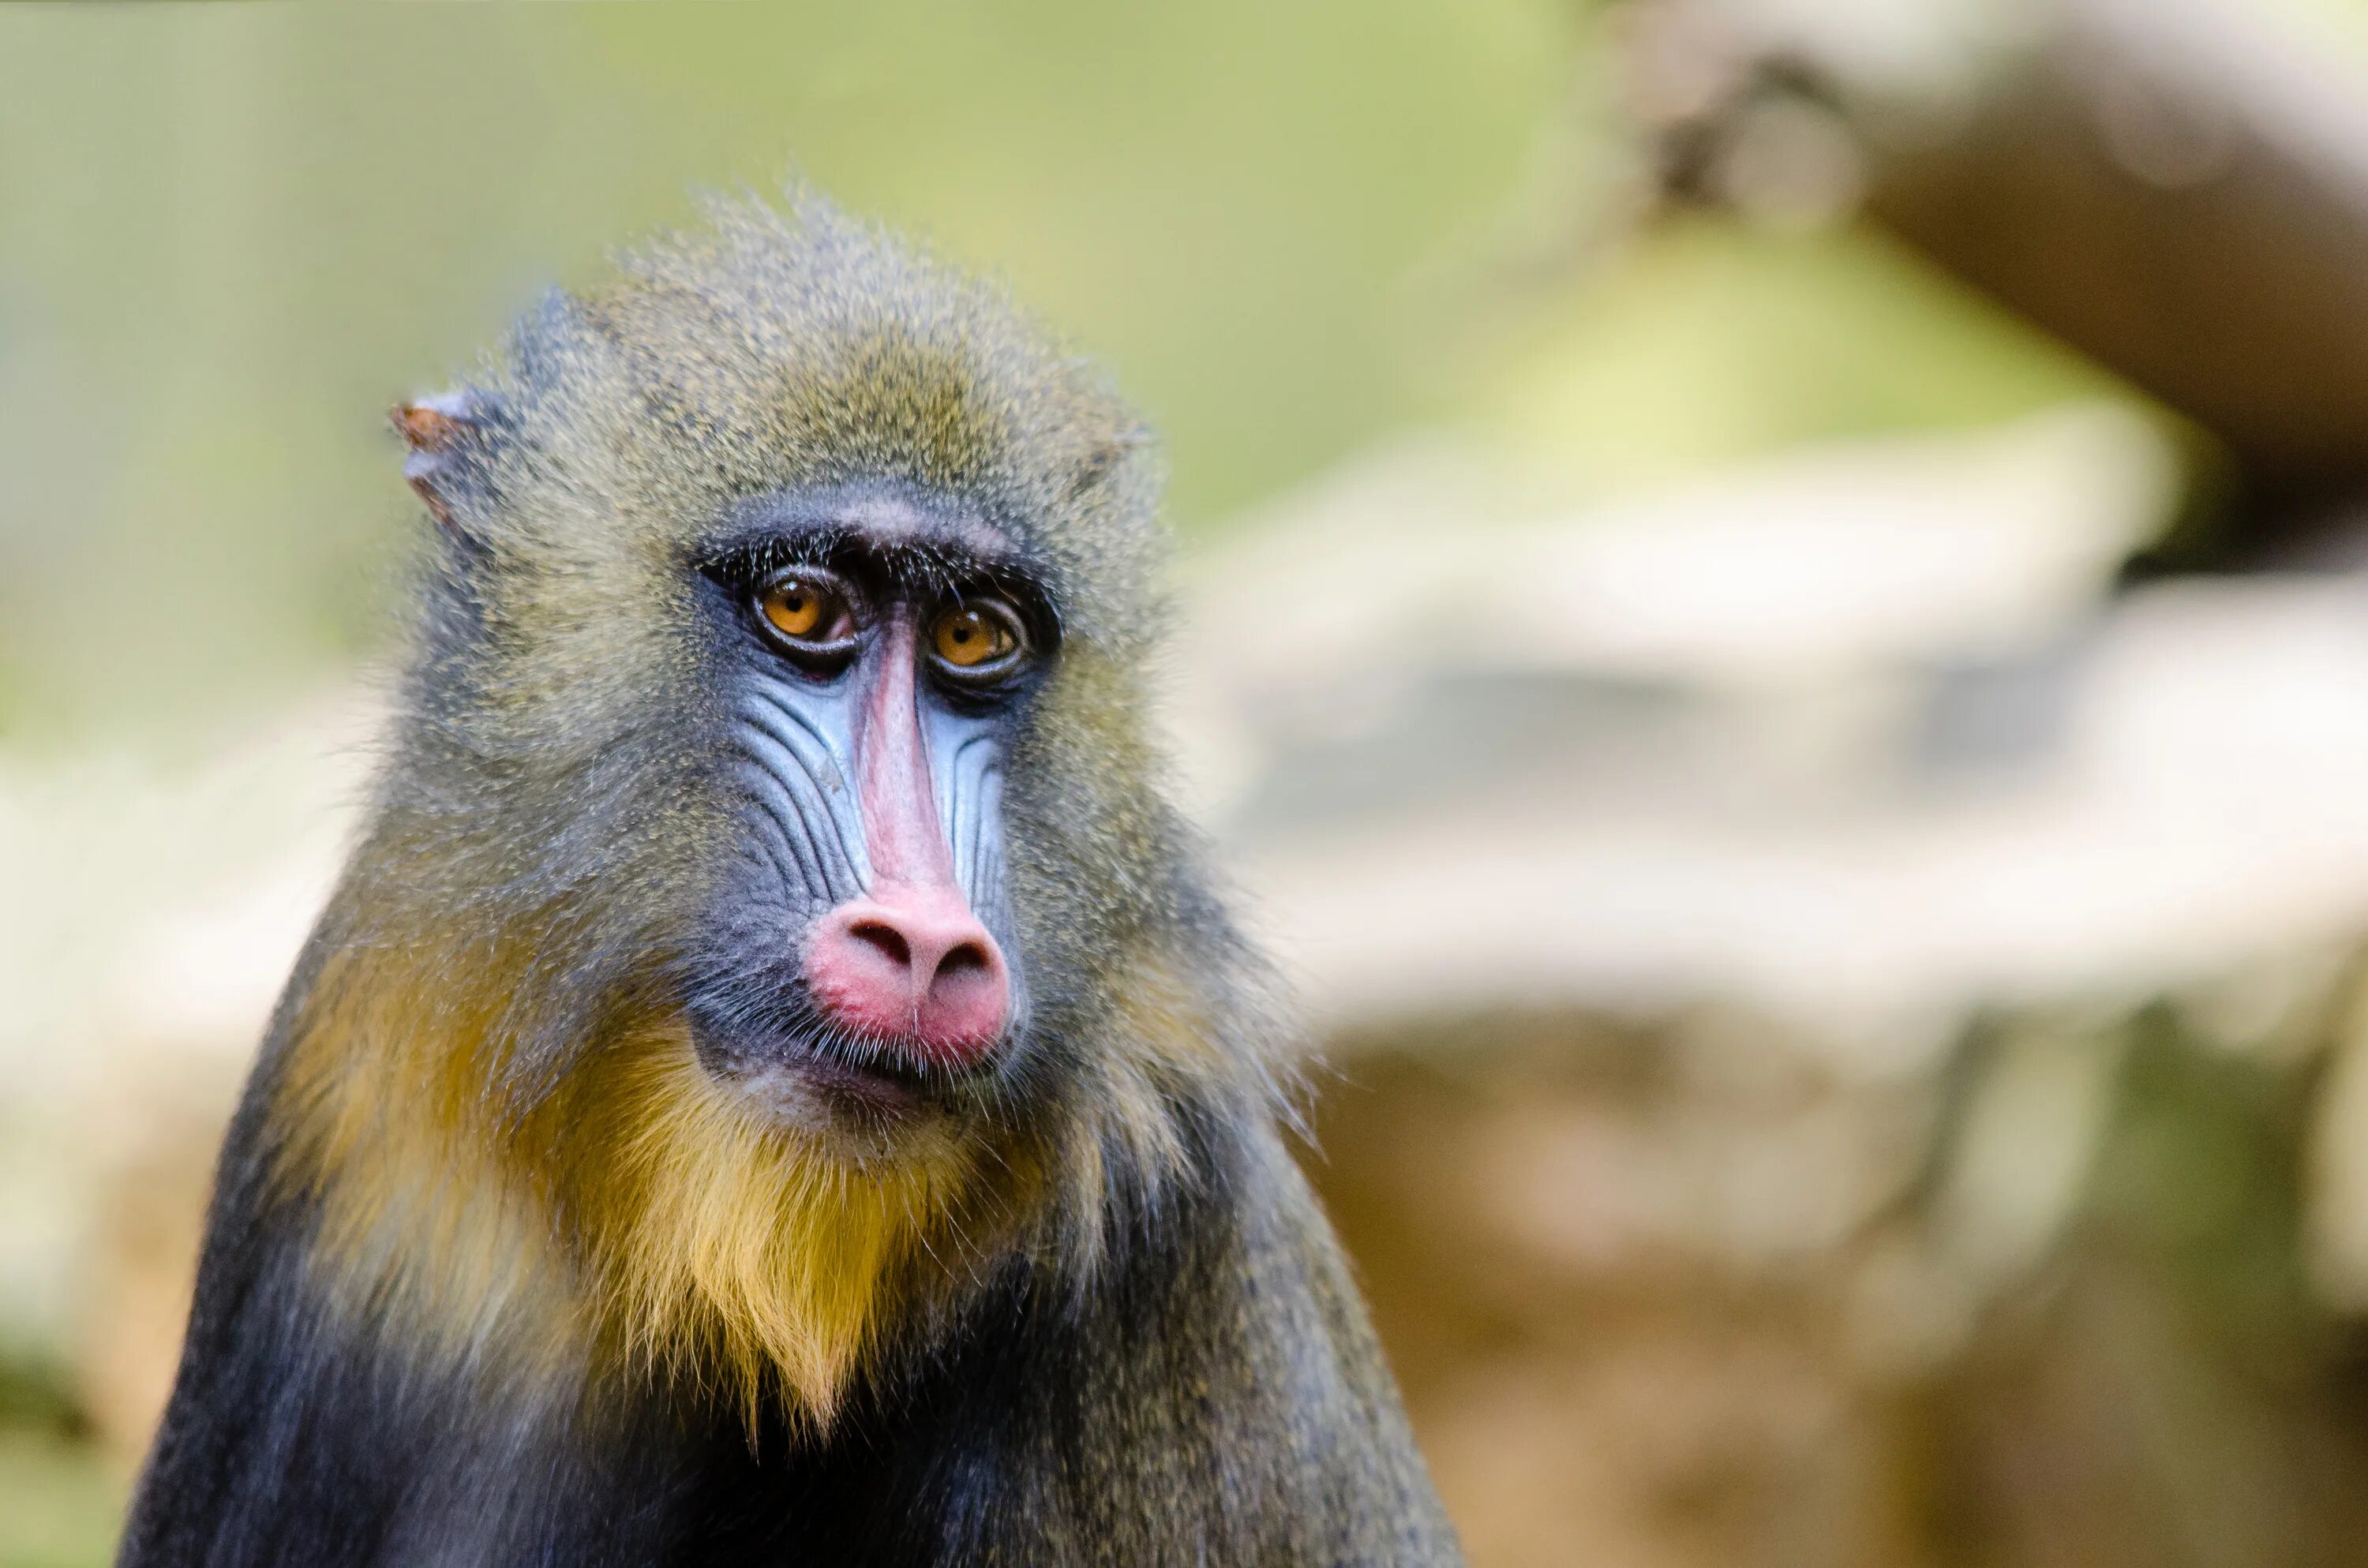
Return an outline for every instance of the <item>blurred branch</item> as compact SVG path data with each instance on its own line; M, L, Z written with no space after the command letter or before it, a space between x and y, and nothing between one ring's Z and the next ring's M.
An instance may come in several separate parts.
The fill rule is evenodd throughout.
M1969 0L1904 0L1895 7L1745 0L1634 0L1621 14L1628 112L1649 142L1664 203L1713 203L1783 222L1825 218L1855 206L1968 283L2123 376L2225 444L2236 468L2241 504L2234 553L2249 553L2368 491L2368 104L2351 83L2247 0L2068 0L1975 6Z

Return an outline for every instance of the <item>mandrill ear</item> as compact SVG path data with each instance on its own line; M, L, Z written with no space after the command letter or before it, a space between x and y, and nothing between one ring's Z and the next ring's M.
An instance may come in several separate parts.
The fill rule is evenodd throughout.
M488 499L485 459L493 437L505 422L499 400L478 390L465 388L393 405L390 420L408 449L402 473L450 540L473 551L485 551L489 542L476 523Z

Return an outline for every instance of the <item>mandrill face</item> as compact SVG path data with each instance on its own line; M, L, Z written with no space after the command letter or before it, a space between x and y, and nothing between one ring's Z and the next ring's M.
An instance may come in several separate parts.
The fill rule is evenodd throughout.
M1003 1068L1028 1022L1027 963L1013 915L1002 784L1018 733L1058 653L1059 623L1047 586L1017 541L955 500L909 485L872 482L766 496L742 506L697 565L700 608L723 719L713 767L731 805L733 850L699 918L682 964L683 996L700 1061L709 1071L800 1119L894 1118L944 1106Z
M1147 659L1159 622L1156 454L1097 373L1001 301L819 204L783 212L726 203L708 229L625 257L602 286L546 301L475 385L397 409L408 478L438 524L396 740L368 832L292 991L272 1094L275 1180L322 1196L322 1257L357 1312L386 1300L454 1329L456 1354L492 1334L533 1358L559 1346L608 1370L654 1366L825 1417L871 1345L927 1328L1003 1259L1083 1271L1189 1163L1205 1106L1269 1094L1258 969L1205 890L1145 730Z
M940 1149L1113 1099L1108 1078L1136 1071L1110 1031L1168 1040L1175 998L1113 983L1201 915L1171 873L1176 835L1144 726L1144 660L1158 622L1155 457L1097 373L999 303L823 209L785 218L734 208L707 239L629 258L607 288L554 301L521 325L493 382L398 409L410 477L441 526L399 768L381 812L374 909L409 925L357 939L424 955L439 949L483 991L460 1020L507 1117L555 1107L554 1095L608 1098L640 1067L686 1056L718 1108L843 1155Z

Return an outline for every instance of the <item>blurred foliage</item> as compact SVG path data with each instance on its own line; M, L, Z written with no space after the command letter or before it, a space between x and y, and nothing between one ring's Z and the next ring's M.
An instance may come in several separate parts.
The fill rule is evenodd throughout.
M2003 420L2057 401L2120 395L2106 374L2005 318L1898 246L1869 232L1762 233L1709 218L1679 218L1634 239L1588 274L1584 284L1497 310L1467 394L1473 417L1519 452L1550 460L1585 490L1662 482L1804 441Z
M107 1561L115 1540L127 1478L117 1473L93 1448L70 1369L57 1363L53 1351L0 1342L0 1568L85 1568Z
M1108 358L1173 440L1178 515L1196 523L1316 464L1410 411L1406 381L1390 371L1392 301L1409 270L1498 205L1567 74L1563 21L1537 0L1126 8L1044 0L1008 6L95 10L12 7L0 14L0 726L44 731L215 706L222 690L302 676L374 622L349 601L374 580L408 513L379 413L394 396L451 377L537 290L592 268L606 244L689 214L692 188L770 187L792 166L840 198L1009 277L1020 293Z
M369 646L411 513L379 415L393 397L452 377L540 288L586 273L618 238L689 216L695 187L770 187L791 165L836 195L988 268L1108 359L1170 439L1176 519L1190 532L1400 426L1444 420L1515 437L1583 490L1660 477L1811 435L1991 418L2082 389L2085 373L1871 242L1692 229L1601 255L1550 256L1542 279L1508 290L1493 263L1531 230L1584 227L1589 196L1617 177L1600 136L1601 68L1579 13L1537 0L1396 0L1127 8L1035 0L989 8L899 3L861 8L0 9L0 736L51 741L117 732L157 746L302 684Z
M87 1568L106 1562L112 1551L123 1489L120 1482L92 1462L86 1451L57 1437L0 1430L0 1568Z

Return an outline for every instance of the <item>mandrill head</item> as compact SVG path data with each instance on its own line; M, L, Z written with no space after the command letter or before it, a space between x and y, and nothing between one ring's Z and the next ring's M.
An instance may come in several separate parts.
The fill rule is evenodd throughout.
M623 257L608 281L532 314L477 385L397 409L410 480L438 525L403 711L369 830L283 1010L272 1105L281 1185L317 1211L322 1277L354 1312L462 1355L493 1346L578 1368L592 1386L717 1385L821 1419L880 1352L928 1341L984 1281L1021 1272L1082 1281L1171 1182L1194 1180L1205 1130L1268 1094L1254 969L1204 890L1144 733L1144 656L1156 619L1156 463L1140 426L1097 377L1006 304L809 197L791 206L720 205L702 231Z

